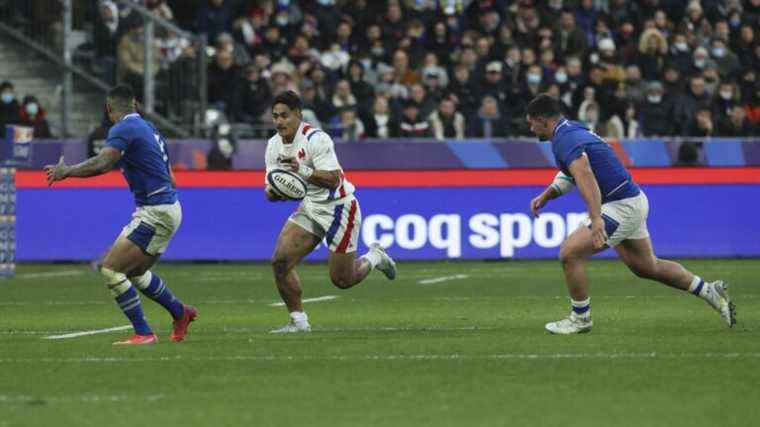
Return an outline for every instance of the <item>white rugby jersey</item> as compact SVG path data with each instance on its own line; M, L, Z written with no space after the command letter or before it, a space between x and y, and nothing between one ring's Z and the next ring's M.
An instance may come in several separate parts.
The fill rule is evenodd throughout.
M313 202L324 202L339 199L354 193L355 189L354 185L347 180L339 163L334 148L334 143L327 133L302 121L291 144L284 144L280 135L276 134L268 140L265 156L266 169L267 173L274 169L281 168L277 157L295 157L299 162L316 170L329 171L340 170L341 181L336 189L330 189L314 185L308 182L306 200Z

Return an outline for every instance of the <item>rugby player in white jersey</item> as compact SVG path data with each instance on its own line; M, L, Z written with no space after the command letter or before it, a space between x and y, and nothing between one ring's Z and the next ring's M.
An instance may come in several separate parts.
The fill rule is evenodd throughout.
M302 290L300 280L295 268L302 258L314 250L324 238L329 250L328 262L330 279L335 286L341 289L348 289L362 282L375 267L389 279L394 280L396 273L396 265L379 244L373 243L366 254L357 259L356 253L361 222L361 212L358 201L354 195L354 187L346 178L336 156L333 142L328 134L302 121L302 101L294 91L286 91L273 99L272 116L277 132L268 142L265 156L266 170L287 169L299 175L307 183L307 196L287 220L278 238L272 260L273 272L277 287L290 315L289 323L270 332L276 333L308 332L311 328L302 304ZM284 200L267 183L265 190L267 198L272 202Z

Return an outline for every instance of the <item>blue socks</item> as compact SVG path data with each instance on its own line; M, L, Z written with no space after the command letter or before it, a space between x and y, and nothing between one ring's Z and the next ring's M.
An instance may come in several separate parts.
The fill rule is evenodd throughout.
M115 298L121 309L132 324L136 334L143 335L151 335L152 331L145 320L141 304L139 295L133 286L130 286L128 290Z
M171 314L174 319L181 318L184 312L184 307L182 302L174 296L170 289L166 287L166 286L162 279L156 274L149 271L145 274L149 277L148 285L140 289L142 293L162 306Z

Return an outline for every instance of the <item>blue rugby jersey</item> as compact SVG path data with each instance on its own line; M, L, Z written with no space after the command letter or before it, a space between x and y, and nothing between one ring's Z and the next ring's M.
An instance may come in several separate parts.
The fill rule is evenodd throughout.
M587 154L590 165L599 186L603 203L614 201L636 196L641 192L638 186L634 183L630 174L622 164L608 144L582 124L562 118L555 127L551 140L553 153L557 164L564 174L571 176L568 166L585 152Z
M177 193L172 184L169 160L165 142L163 138L151 123L145 120L138 113L132 113L125 116L110 129L105 145L117 149L122 153L122 157L116 166L121 169L138 206L151 205L171 204L177 201Z

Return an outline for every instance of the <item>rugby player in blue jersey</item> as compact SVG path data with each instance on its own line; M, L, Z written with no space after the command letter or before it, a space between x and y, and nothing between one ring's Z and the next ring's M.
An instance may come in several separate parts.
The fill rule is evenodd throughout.
M185 338L189 324L197 317L197 310L181 302L173 294L158 275L149 270L157 262L181 223L182 213L164 139L150 122L143 119L136 111L136 102L132 90L126 86L117 86L108 92L106 108L109 118L114 124L109 132L105 146L98 155L76 165L66 165L62 156L58 164L45 166L49 185L70 177L89 177L104 174L115 168L120 168L134 196L137 207L130 222L122 231L104 258L99 270L121 309L133 325L134 334L125 340L115 342L114 345L130 345L153 344L158 340L144 318L139 295L135 288L164 307L174 319L170 339L177 343Z
M646 223L649 207L647 197L635 182L607 143L580 123L570 121L562 116L559 102L548 94L540 94L529 103L527 110L527 120L532 131L542 140L551 140L553 153L560 171L551 185L531 201L530 208L534 215L552 199L557 198L576 186L587 207L589 216L585 226L577 229L562 244L559 255L571 299L571 313L564 319L546 324L546 330L556 334L571 334L591 331L593 324L590 310L589 285L585 270L585 263L592 255L612 246L621 259L636 276L660 282L674 288L690 292L703 299L718 312L729 327L735 325L735 310L722 281L706 282L677 263L657 258L653 251Z

